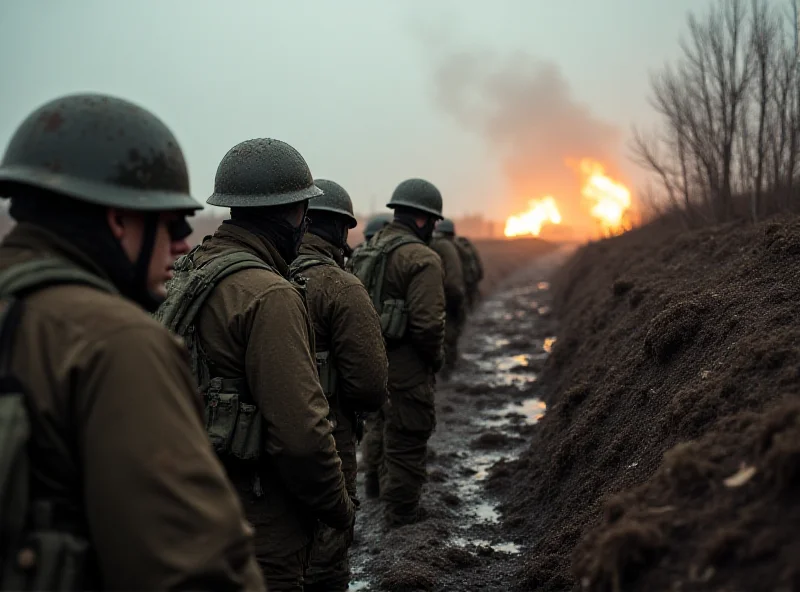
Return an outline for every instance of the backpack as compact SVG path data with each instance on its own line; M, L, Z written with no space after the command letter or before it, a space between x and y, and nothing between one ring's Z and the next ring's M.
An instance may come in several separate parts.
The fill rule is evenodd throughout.
M0 302L5 304L0 313L0 590L69 590L82 588L88 584L90 544L86 538L52 523L56 500L31 500L29 488L32 468L27 450L32 430L25 390L20 382L10 371L15 332L22 318L25 296L42 289L60 284L82 284L111 293L118 293L113 285L60 259L48 258L20 263L0 272Z
M408 318L408 313L405 299L383 299L386 269L389 256L392 252L401 246L414 243L425 244L421 239L411 235L390 235L384 239L386 233L379 231L370 239L362 244L353 254L348 263L348 270L355 274L365 287L380 318L382 334L387 341L401 339L405 334Z
M278 274L277 270L253 254L243 251L235 251L213 258L199 266L194 263L194 256L200 244L174 263L174 276L167 284L167 297L153 316L176 335L182 338L190 354L190 365L204 403L204 417L206 430L214 450L221 456L231 455L241 459L256 459L261 457L263 422L262 417L250 394L245 377L229 378L214 376L210 362L198 339L195 323L196 317L215 288L223 279L239 271L247 269L263 269Z
M475 286L480 282L483 277L483 271L478 254L470 241L463 237L457 236L454 241L461 259L465 284L468 286Z

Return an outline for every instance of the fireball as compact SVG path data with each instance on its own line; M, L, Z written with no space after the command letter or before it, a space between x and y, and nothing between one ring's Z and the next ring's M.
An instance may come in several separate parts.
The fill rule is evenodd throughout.
M588 158L583 158L578 165L579 171L583 178L581 194L590 204L590 214L599 221L604 234L609 235L619 234L630 228L626 215L631 207L631 193L627 187L607 176L603 165L598 162Z
M562 219L555 200L552 196L547 196L541 199L529 201L529 210L517 216L510 216L506 223L504 233L506 237L513 237L527 235L539 236L542 227L545 223L560 224Z

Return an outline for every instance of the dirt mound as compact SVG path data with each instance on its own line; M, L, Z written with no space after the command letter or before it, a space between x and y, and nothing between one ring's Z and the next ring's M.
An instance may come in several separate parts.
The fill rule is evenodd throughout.
M681 581L681 590L715 590L734 583L738 589L799 587L797 565L799 532L800 415L800 325L795 321L800 294L800 220L787 218L751 226L736 224L686 233L661 223L583 247L558 274L553 283L560 326L558 340L539 380L549 409L533 433L530 449L518 461L504 464L495 474L496 482L510 484L504 508L506 522L531 549L515 584L521 589L569 590L582 581L591 590L664 590Z

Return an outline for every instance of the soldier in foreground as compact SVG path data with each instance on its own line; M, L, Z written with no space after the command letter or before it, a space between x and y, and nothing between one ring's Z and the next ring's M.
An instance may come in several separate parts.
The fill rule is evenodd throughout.
M349 495L355 499L357 470L356 453L357 438L361 439L361 413L379 410L386 400L388 364L378 316L364 287L357 278L342 268L347 245L348 230L357 224L349 194L339 185L329 180L319 179L314 182L325 194L309 201L310 227L303 240L299 255L290 266L294 278L306 278L309 312L315 332L317 366L322 386L330 406L330 420ZM350 578L348 551L353 539L353 528L343 531L321 526L317 532L306 577L305 592L338 592L347 590Z
M396 188L388 205L395 210L393 222L380 231L353 256L350 266L365 286L378 310L389 359L389 386L390 402L385 405L377 418L370 422L364 451L367 495L379 493L385 504L385 517L390 525L410 524L424 517L419 507L421 489L426 477L427 443L436 425L434 401L435 374L442 366L442 348L444 333L445 299L443 285L444 276L440 257L426 245L431 238L436 221L441 218L442 196L436 187L423 179L411 179L403 182Z
M218 167L213 195L206 202L230 208L231 218L175 265L176 274L158 316L170 329L185 337L205 400L209 435L243 501L247 517L255 527L255 552L270 591L301 591L317 519L340 531L352 528L355 507L346 489L328 417L329 408L319 382L313 350L313 332L304 300L304 292L289 280L289 265L296 257L308 224L308 200L321 194L303 157L289 145L273 139L254 139L238 144L228 151Z
M444 379L448 379L458 362L458 342L466 317L465 286L461 259L458 249L453 240L454 232L447 232L453 229L452 221L443 218L437 225L437 229L430 242L430 246L441 258L444 270L444 287L446 306L446 313L444 365L441 374Z
M170 590L266 589L253 554L251 535L237 497L207 440L201 410L183 346L147 314L163 299L173 260L188 250L186 216L201 207L190 195L187 168L175 137L153 114L131 103L108 96L89 94L62 97L37 109L16 129L0 166L0 195L11 198L11 215L18 224L0 244L0 368L2 388L0 395L0 588L48 590L101 589Z

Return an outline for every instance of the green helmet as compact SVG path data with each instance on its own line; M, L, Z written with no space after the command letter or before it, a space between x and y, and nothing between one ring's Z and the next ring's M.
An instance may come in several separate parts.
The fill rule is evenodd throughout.
M367 240L392 221L392 216L389 214L379 214L369 219L364 229L364 235Z
M431 183L422 179L415 178L406 180L399 184L393 193L390 201L386 206L390 208L394 208L399 206L413 209L433 215L438 218L442 218L442 196L438 189Z
M119 98L100 94L77 94L58 98L36 109L16 129L0 162L0 197L14 197L14 185L22 185L37 188L97 205L144 211L197 210L203 207L189 195L189 178L184 156L175 137L162 121L146 109Z
M348 218L349 222L349 228L354 228L357 224L357 220L353 213L353 207L351 199L346 190L341 186L333 181L322 179L315 179L314 183L324 194L313 198L309 202L309 212L314 211L322 211L336 213Z
M208 204L226 207L259 207L284 205L303 201L322 195L322 191L314 185L312 174L306 162L297 150L282 141L266 138L259 138L242 142L230 149L219 164L215 177L214 192L207 200Z
M443 218L437 223L436 230L442 233L447 234L455 235L455 228L453 220L448 218Z

